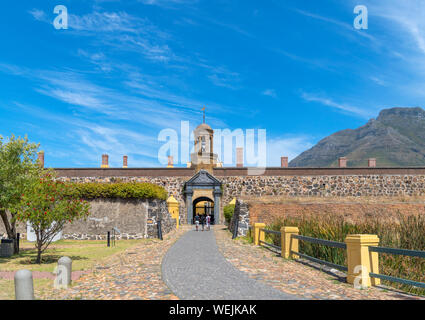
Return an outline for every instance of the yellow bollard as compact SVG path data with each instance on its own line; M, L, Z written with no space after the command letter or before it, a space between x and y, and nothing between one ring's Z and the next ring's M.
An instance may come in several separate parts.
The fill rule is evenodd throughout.
M347 282L356 286L360 285L364 288L371 286L380 285L380 279L370 277L369 272L379 274L379 256L377 252L369 252L369 246L378 246L379 242L378 235L358 234L354 235L348 235L345 240L347 247L347 266L348 264Z
M254 243L255 245L259 245L259 242L260 238L263 242L264 240L264 232L260 232L260 229L264 229L265 228L265 224L263 223L254 223Z
M295 259L299 257L298 255L294 254L291 253L291 251L295 252L299 252L299 243L298 239L296 239L292 238L292 235L299 235L299 228L297 227L296 227L285 226L281 227L281 256L287 259L289 258L293 258Z
M179 226L179 204L177 200L172 196L170 196L167 200L167 204L169 213L171 214L172 218L176 220L176 227L178 230Z

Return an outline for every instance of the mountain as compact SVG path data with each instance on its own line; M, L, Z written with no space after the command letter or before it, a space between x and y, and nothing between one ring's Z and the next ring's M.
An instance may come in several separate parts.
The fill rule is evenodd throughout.
M348 129L337 132L323 139L310 149L302 153L288 164L291 167L338 167L338 157L348 157L347 166L352 167L367 167L367 158L377 158L377 166L381 167L388 166L425 166L425 111L421 108L417 107L415 108L394 108L382 110L377 118L369 120L366 124L354 130Z

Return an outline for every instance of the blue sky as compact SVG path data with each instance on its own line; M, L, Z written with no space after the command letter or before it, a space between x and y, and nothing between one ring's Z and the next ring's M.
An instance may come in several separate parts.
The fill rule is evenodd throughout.
M0 15L2 21L0 51L0 136L28 135L31 141L38 142L46 153L46 165L54 167L99 167L102 153L109 153L111 166L122 166L122 155L128 155L130 167L161 167L157 159L158 149L164 143L158 141L158 133L165 128L180 128L180 121L189 121L192 129L202 121L201 106L207 106L207 122L215 129L267 129L267 164L273 166L279 165L280 156L287 155L291 159L326 136L339 130L361 126L386 107L421 106L425 93L425 3L416 0L360 1L214 1L192 0L140 0L2 1ZM357 30L353 28L354 7L359 4L366 5L369 13L369 30ZM57 30L53 27L54 7L59 4L67 6L69 29Z

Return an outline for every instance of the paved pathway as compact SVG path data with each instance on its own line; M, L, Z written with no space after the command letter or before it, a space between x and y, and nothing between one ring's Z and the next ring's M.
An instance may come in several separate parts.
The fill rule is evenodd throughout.
M230 263L239 270L243 271L251 278L273 287L288 294L296 294L304 299L315 300L416 300L423 298L402 293L394 289L386 288L386 291L376 287L361 290L355 289L352 285L345 283L345 274L335 270L330 273L330 268L307 261L303 260L290 260L284 259L274 252L263 247L256 246L248 242L243 238L238 238L238 240L232 240L230 232L224 228L216 228L215 233L218 249Z
M204 232L191 230L185 234L169 249L164 258L162 264L162 276L164 281L173 292L176 295L181 299L212 300L226 300L230 299L243 300L279 300L298 299L297 296L285 293L253 279L249 278L247 274L238 270L227 261L219 251L216 242L213 230Z

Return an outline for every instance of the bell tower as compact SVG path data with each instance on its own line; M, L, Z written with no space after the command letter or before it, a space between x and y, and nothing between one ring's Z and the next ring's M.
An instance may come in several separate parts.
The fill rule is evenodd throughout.
M213 145L214 131L210 126L205 123L205 108L203 108L203 123L198 126L194 131L194 151L196 152L191 153L191 165L195 168L197 172L202 169L204 169L212 173L212 168L217 167L218 161L218 155L213 153Z

